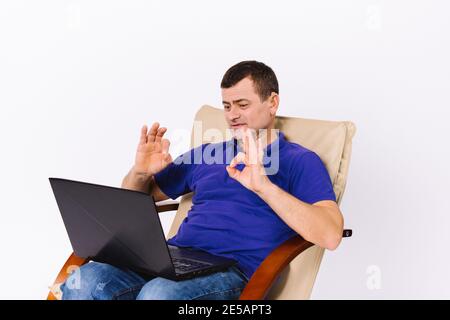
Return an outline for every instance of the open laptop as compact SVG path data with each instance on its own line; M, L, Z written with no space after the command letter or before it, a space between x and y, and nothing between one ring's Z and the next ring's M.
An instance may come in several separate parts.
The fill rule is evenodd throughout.
M75 254L80 257L111 264L118 267L127 268L144 275L159 276L175 280L182 280L222 270L237 264L235 260L213 255L207 252L190 248L175 247L167 244L153 197L146 193L119 188L57 178L49 178L51 185L69 237Z

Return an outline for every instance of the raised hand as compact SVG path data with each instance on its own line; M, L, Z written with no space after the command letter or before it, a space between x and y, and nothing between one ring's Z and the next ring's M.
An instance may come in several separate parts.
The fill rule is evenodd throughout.
M262 163L263 157L263 145L261 138L256 141L252 133L252 130L245 128L243 132L243 152L239 152L226 168L228 175L239 182L248 189L257 193L262 191L264 187L271 183L266 174L265 169ZM241 172L235 168L238 163L243 163L245 166Z
M137 150L133 169L136 174L150 176L154 175L162 170L173 161L171 156L169 153L169 148L170 144L169 140L163 138L163 137L168 128L159 127L159 123L155 122L147 132L147 125L142 126L139 144Z

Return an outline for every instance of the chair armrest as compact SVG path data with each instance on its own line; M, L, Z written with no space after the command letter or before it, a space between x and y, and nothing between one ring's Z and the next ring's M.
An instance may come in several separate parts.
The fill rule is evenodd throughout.
M73 268L79 267L83 265L88 262L89 259L81 258L72 253L60 271L56 279L53 284L50 288L50 291L48 295L47 300L58 300L60 296L59 286L66 280Z
M156 208L158 213L163 212L170 211L174 211L178 210L179 204L179 202L177 201L169 200L166 200L162 201L156 202Z
M238 300L261 300L265 298L275 281L287 265L296 257L314 244L308 241L304 240L301 236L297 235L287 240L270 253L260 265L249 280L249 281L241 294ZM343 233L343 237L350 237L352 234L352 230L346 228Z
M260 300L264 299L275 281L284 268L298 255L313 245L312 243L305 240L300 236L294 236L283 243L279 246L267 256L254 273L241 294L238 300Z

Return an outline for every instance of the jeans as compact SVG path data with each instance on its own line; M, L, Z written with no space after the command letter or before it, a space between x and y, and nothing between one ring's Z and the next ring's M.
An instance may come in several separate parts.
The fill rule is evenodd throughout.
M62 300L178 300L229 300L238 299L248 280L241 270L234 266L223 271L182 281L175 281L159 277L146 277L126 269L121 269L105 263L91 262L84 265L70 275L61 286Z

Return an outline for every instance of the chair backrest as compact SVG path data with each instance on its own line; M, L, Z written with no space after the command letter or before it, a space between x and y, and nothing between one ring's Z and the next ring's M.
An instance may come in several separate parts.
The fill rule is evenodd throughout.
M338 204L340 204L345 188L351 153L352 138L356 129L353 123L348 121L328 121L277 116L275 127L283 132L287 140L297 143L317 153L325 165L332 181ZM323 255L324 249L314 245L292 261L279 278L269 293L267 299L309 299ZM215 139L218 135L212 135L211 139L204 137L203 132L212 129L218 129L224 138L227 126L222 109L205 105L200 108L195 117L195 123L201 123L202 137L194 139L194 132L191 136L191 147L196 147L201 144L209 142L214 143L220 141ZM171 237L175 235L181 223L192 205L192 193L183 196L168 236Z

